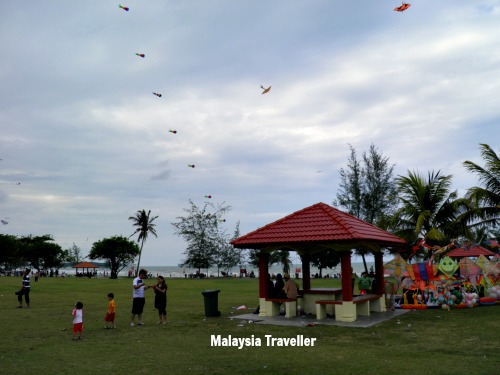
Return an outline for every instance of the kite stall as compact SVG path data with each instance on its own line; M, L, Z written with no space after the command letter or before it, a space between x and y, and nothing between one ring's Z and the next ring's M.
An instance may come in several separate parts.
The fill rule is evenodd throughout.
M453 249L454 243L442 248L435 246L429 249L432 255L428 261L410 264L398 253L394 259L384 265L384 273L396 279L397 290L402 292L396 297L396 308L409 309L433 309L440 308L446 310L454 308L471 308L475 306L482 306L495 305L500 302L500 255L479 246Z

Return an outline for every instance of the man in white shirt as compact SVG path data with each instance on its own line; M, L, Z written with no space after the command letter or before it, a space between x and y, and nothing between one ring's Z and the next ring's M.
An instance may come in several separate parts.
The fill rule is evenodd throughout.
M133 305L132 310L131 321L130 326L135 326L134 320L136 314L138 316L138 320L137 325L145 325L142 321L142 315L145 303L145 290L151 287L145 285L144 280L147 276L147 270L141 269L138 276L134 279L133 284Z

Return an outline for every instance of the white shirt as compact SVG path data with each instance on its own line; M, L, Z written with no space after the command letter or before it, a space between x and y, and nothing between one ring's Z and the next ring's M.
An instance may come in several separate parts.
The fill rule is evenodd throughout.
M74 319L73 320L73 324L82 323L83 321L83 309L74 309L73 312Z
M144 282L140 277L136 277L133 282L134 287L133 289L133 298L144 298L145 296L144 289L145 284ZM142 287L138 288L134 288L138 285L142 285Z

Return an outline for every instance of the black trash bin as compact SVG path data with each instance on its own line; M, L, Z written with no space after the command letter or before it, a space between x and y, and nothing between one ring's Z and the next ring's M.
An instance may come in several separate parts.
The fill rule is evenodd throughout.
M220 317L221 313L218 310L218 294L221 290L206 290L202 292L202 293L204 297L205 313L205 317Z

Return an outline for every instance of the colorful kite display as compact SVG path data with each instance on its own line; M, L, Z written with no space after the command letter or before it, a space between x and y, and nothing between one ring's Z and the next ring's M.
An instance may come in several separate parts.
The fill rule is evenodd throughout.
M119 5L119 8L124 10L128 12L129 10L129 8L121 5Z

